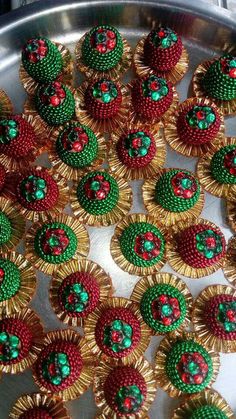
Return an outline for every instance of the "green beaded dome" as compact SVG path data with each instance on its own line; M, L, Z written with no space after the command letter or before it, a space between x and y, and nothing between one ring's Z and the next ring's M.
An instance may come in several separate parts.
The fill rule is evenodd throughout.
M202 85L207 94L212 97L217 99L224 100L232 100L236 99L236 57L229 54L225 55L216 60L211 64L202 80Z
M82 169L89 165L96 159L98 152L98 141L96 136L92 130L84 125L82 125L79 123L70 123L66 128L61 131L57 139L56 144L56 150L58 155L63 162L70 167Z
M10 240L12 233L12 228L11 223L9 219L5 214L4 212L0 212L0 245L2 245L6 243Z
M106 71L111 69L115 67L121 59L123 52L123 42L120 34L114 27L106 25L100 25L91 29L86 35L84 41L82 45L82 59L85 65L96 70L101 71Z
M189 172L176 169L171 169L160 176L156 184L155 191L155 201L161 206L165 209L172 212L182 212L187 210L191 208L195 205L199 198L200 194L200 186L198 180Z
M204 405L206 406L202 406L194 410L189 418L190 419L227 419L228 416L222 411L217 407L212 405Z
M30 76L37 81L41 83L47 83L55 80L62 71L63 63L62 57L56 45L46 38L40 38L42 37L30 39L23 48L22 53L22 63L25 69Z
M42 225L44 227L39 228L35 236L34 245L35 251L40 258L49 263L56 264L60 263L64 263L70 260L74 256L77 249L78 240L75 234L71 228L63 223L57 222L53 222Z
M75 100L72 93L68 87L59 82L53 82L46 85L41 86L37 89L35 99L35 106L38 112L41 117L47 124L51 126L58 125L62 124L70 120L74 116L75 110Z
M163 236L161 232L158 228L151 224L146 222L134 222L124 229L121 235L120 240L120 245L121 251L125 258L131 263L136 266L141 267L148 267L154 265L162 259L164 255L165 245L165 241Z
M93 171L84 176L79 183L77 189L77 197L80 204L84 210L91 214L96 215L101 215L106 214L114 209L118 202L119 196L119 190L117 182L109 173L101 171Z
M17 293L20 288L21 284L21 278L19 268L12 262L6 259L0 259L0 302L2 302L7 300L13 297Z
M182 392L190 394L200 392L208 386L213 376L213 363L211 357L203 346L193 340L176 341L172 346L167 356L165 366L166 372L172 384Z
M178 289L171 285L167 284L158 284L148 288L143 295L140 304L140 309L142 316L144 320L148 325L151 328L156 332L161 334L175 330L182 324L185 319L186 314L187 310L186 303L185 299L183 295Z
M213 178L220 183L227 184L236 184L236 145L232 144L221 148L213 155L210 166L211 173Z

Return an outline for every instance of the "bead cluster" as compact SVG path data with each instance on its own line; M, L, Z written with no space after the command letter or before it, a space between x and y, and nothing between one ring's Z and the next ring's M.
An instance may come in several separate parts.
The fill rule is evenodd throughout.
M96 159L98 152L98 141L96 136L93 131L84 125L82 125L79 123L69 123L60 133L56 141L56 151L61 160L66 164L71 167L76 168L85 168L89 165Z
M172 84L164 79L154 75L152 75L142 79L137 79L133 82L132 87L131 93L132 97L132 101L135 112L142 117L150 119L155 118L161 118L164 114L170 107L173 100L173 91Z
M140 309L142 316L144 320L155 332L162 333L170 332L177 329L183 322L185 318L187 310L186 303L185 299L182 293L176 288L170 285L166 284L158 284L148 288L144 293L141 300L140 305Z
M232 144L233 145L228 145L220 148L213 156L211 160L210 165L211 174L214 179L220 183L225 184L236 184L236 146Z
M39 170L32 168L26 172L21 174L18 179L16 187L16 196L19 203L25 208L32 211L46 211L54 208L57 203L59 195L59 192L57 184L53 177L44 169Z
M19 269L14 263L9 260L5 259L0 259L0 302L5 301L13 297L17 293L20 288L21 284L21 277Z
M214 98L222 100L231 100L236 99L236 60L234 56L227 54L214 61L210 66L202 80L202 86L208 95Z
M177 250L182 260L188 265L194 268L204 268L213 265L222 259L225 254L226 248L225 238L219 228L209 228L209 226L203 223L195 225L186 228L178 234L176 238L177 242Z
M236 298L226 294L222 294L211 298L206 304L203 315L206 323L212 334L220 339L225 340L231 341L236 339Z
M37 378L47 391L54 392L62 391L73 385L75 381L79 378L83 365L83 363L80 351L75 344L68 342L57 340L57 341L49 344L42 350L35 364L35 371Z
M166 358L166 372L172 384L185 393L194 393L202 391L208 385L212 378L213 370L213 366L211 357L203 346L192 340L188 340L184 341L176 341L172 346Z
M70 227L63 223L55 222L45 224L37 230L34 241L35 250L38 256L46 262L54 264L63 263L70 260L75 254L77 247L78 241L76 236L74 232Z
M71 91L65 85L60 82L56 81L45 85L40 86L37 90L35 98L35 105L38 112L41 117L48 125L52 126L62 124L68 121L73 117L75 110L75 100Z
M156 183L155 190L155 201L161 206L167 210L173 212L182 212L187 210L191 208L195 205L198 200L200 196L200 186L198 180L189 172L176 169L171 169L162 174Z
M0 245L6 244L11 238L12 234L12 227L10 219L7 216L4 212L0 211Z
M188 124L193 128L197 128L201 130L205 130L210 128L209 127L215 122L216 118L215 113L210 106L193 106L191 110L186 114L186 119Z
M95 278L90 274L83 272L77 272L70 275L64 279L58 291L58 301L60 306L62 310L67 312L70 317L87 317L89 313L93 312L99 302L100 294L100 290L97 282Z
M120 108L122 101L122 97L121 90L119 84L114 82L111 79L103 78L95 82L88 85L85 94L85 102L86 108L89 114L94 118L98 120L102 120L111 118L115 116L118 112Z
M153 266L162 259L164 255L165 245L165 241L163 236L161 232L158 228L151 224L144 222L135 222L126 227L122 233L120 239L120 245L121 251L125 258L131 263L136 266L144 267Z
M113 369L108 376L104 384L104 395L107 403L118 415L122 414L126 414L138 413L142 406L145 401L147 393L147 386L145 381L142 375L134 368L130 366L118 366Z
M168 71L175 67L179 60L181 56L183 48L182 42L180 38L174 31L169 28L165 27L161 27L156 30L152 30L146 38L144 45L144 60L145 64L149 65L153 69L159 71Z
M118 64L122 57L123 51L123 42L120 34L114 27L106 25L100 25L95 27L90 31L86 34L84 41L82 45L82 59L85 64L91 68L100 71L106 71L113 68Z
M96 325L95 334L96 343L102 351L104 353L114 358L121 358L128 355L136 348L140 341L141 333L140 323L135 314L128 308L108 308L102 312Z
M191 415L189 419L227 419L227 417L225 413L217 407L213 405L204 405L200 407L193 410L195 411L191 412Z
M30 350L33 342L33 337L32 333L26 323L20 319L12 318L6 318L0 322L0 364L7 365L17 363L21 361L28 356Z
M119 197L119 190L117 182L111 175L106 172L93 171L89 173L82 178L78 185L77 190L77 197L80 204L88 213L95 215L102 215L112 211L117 204Z
M34 129L31 124L27 121L20 115L15 115L0 121L0 152L6 155L15 159L19 159L28 156L31 151L36 147L36 138Z
M134 169L139 168L145 167L151 162L155 155L156 151L156 147L153 136L149 132L133 130L122 136L121 136L116 146L117 153L120 160L126 167Z
M47 83L52 81L56 79L59 75L62 70L63 64L62 57L56 45L52 43L49 39L43 38L34 38L29 40L28 40L22 51L22 63L25 69L30 76L34 79L41 83Z

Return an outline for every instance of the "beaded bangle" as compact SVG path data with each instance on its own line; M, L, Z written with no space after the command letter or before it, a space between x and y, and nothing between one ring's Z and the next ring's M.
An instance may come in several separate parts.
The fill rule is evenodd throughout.
M172 397L178 397L184 394L193 394L199 392L212 385L216 378L219 371L220 362L218 353L208 350L202 343L196 334L192 333L186 333L181 336L174 336L170 338L164 338L161 342L156 355L156 360L155 371L158 385L166 391Z
M236 293L234 289L227 286L216 285L214 286L209 286L203 290L195 301L193 313L193 318L192 318L195 330L202 342L208 347L219 352L224 352L226 353L235 352L236 348Z
M9 415L9 419L49 419L53 418L62 419L70 419L69 413L63 403L60 399L55 399L49 395L37 393L31 394L26 394L18 398L13 407Z
M96 370L94 385L95 399L96 404L101 410L101 418L107 417L117 419L123 416L129 415L130 418L138 417L141 419L147 418L147 412L154 399L156 391L156 380L150 364L143 358L139 358L139 360L131 363L127 366L118 364L118 362L107 363L103 360Z
M41 351L33 368L33 376L36 383L42 392L48 392L53 393L55 397L60 397L63 401L72 400L81 396L87 389L91 385L93 378L94 363L92 360L90 352L83 338L75 331L68 329L66 330L60 330L47 333L45 337L44 346Z
M137 305L126 299L122 298L112 298L102 303L89 315L85 321L85 338L92 352L98 356L107 356L116 359L122 359L122 363L128 363L139 358L145 351L150 341L150 330L143 322L138 309Z
M139 77L143 77L150 74L157 73L174 84L181 80L187 71L189 62L188 54L182 43L181 39L175 31L167 27L159 27L159 28L150 32L147 36L142 38L138 43L136 47L133 60L136 72Z
M50 293L50 301L54 311L58 315L59 319L70 326L83 326L84 321L91 312L92 314L99 304L107 299L111 294L112 289L110 276L108 276L100 266L88 260L79 261L75 260L68 263L65 268L60 268L51 282Z

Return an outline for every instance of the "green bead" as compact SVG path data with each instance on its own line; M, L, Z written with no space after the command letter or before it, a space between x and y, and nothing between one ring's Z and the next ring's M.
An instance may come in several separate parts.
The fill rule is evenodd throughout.
M67 364L68 360L67 355L63 353L58 353L57 355L57 359L60 364L63 365Z
M198 127L201 129L205 129L208 128L208 125L206 121L199 121L198 123Z
M61 377L57 376L56 377L52 377L51 380L52 384L56 385L60 385L62 381Z
M0 335L0 343L4 343L8 340L8 336L6 332L1 332Z
M148 137L146 136L142 138L142 145L146 147L149 147L151 143L151 139Z
M109 103L111 101L111 97L109 93L105 93L104 95L103 93L103 102L105 103Z
M79 303L75 305L75 311L79 313L83 312L84 310L84 305Z
M183 188L188 189L190 189L192 185L192 181L190 179L186 178L185 178L181 180L181 186L182 184Z
M13 335L9 337L9 341L11 345L11 346L16 347L18 346L20 341L18 337L14 335Z
M51 236L48 241L49 245L52 247L58 246L60 243L57 237L53 236Z
M155 246L153 242L146 240L143 245L144 249L148 252L152 251Z
M112 351L116 353L120 352L120 348L118 344L113 344L111 347ZM107 346L110 346L110 338L108 344Z
M194 126L195 124L195 118L190 118L189 117L188 122L190 126Z
M45 195L44 191L40 190L37 190L35 193L35 198L39 200L42 199L44 199Z
M125 337L122 343L122 346L127 349L128 348L132 345L132 340L130 338L126 337L126 339Z
M123 331L127 337L131 337L133 332L132 328L129 324L125 324L124 326L123 324Z
M162 307L162 314L166 316L170 316L171 315L173 311L172 307L168 304L164 304Z
M164 38L161 42L161 44L163 48L167 48L171 46L171 41L170 41L166 38Z
M207 249L204 253L204 254L207 259L211 259L214 255L214 252L211 250Z
M211 114L207 115L206 120L207 122L212 123L214 122L216 118L214 113L209 113Z
M197 364L194 362L190 362L188 365L188 369L191 374L194 375L198 373L199 372L199 368Z
M143 156L147 155L147 151L148 152L146 148L144 147L140 147L139 149L139 153L142 157Z
M8 125L13 128L16 128L17 126L17 125L16 121L12 120L8 120Z
M100 182L95 180L91 182L90 187L92 190L97 191L100 189Z
M37 187L42 188L42 189L46 187L46 183L44 179L38 178L36 183L37 185Z
M135 157L136 155L136 151L133 149L129 149L128 153L130 157Z
M151 95L152 100L157 101L160 99L161 95L161 93L157 91L158 92L152 92Z
M197 241L201 241L201 235L199 234L198 233L195 237Z
M199 243L200 244L197 244L196 248L197 246L197 251L198 249L201 253L205 248L205 246L204 245Z
M167 86L163 86L160 91L163 96L166 96L168 93L168 87Z
M82 292L80 295L80 300L83 302L87 302L88 300L88 293L86 292Z
M10 130L9 128L8 134L11 139L16 137L16 136L18 132L16 129L12 128Z
M18 357L19 353L20 352L16 349L12 349L10 353L10 355L12 359L16 359Z
M83 287L82 286L80 283L75 283L74 285L73 283L73 288L74 292L78 293L79 294L82 290Z
M119 320L115 320L112 324L112 328L115 330L119 331L122 330L122 321Z
M70 367L68 365L64 365L61 369L62 373L64 377L69 375L70 373Z

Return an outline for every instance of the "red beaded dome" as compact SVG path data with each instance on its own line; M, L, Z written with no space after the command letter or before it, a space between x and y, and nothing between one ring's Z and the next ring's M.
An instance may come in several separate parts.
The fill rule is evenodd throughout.
M121 89L119 83L113 81L109 79L101 79L89 84L85 92L85 105L88 112L92 117L98 120L108 119L115 116L119 110L122 102L122 98Z
M31 124L27 121L20 115L12 115L7 118L0 121L0 152L6 155L15 159L19 159L27 156L37 145L36 137L34 129Z
M221 294L213 297L207 302L205 308L204 313L204 317L206 324L210 330L213 335L219 339L232 341L236 341L236 298L230 295L225 294Z
M33 337L31 331L28 327L26 323L20 319L14 318L7 318L0 321L0 364L9 365L18 363L28 356L30 349L31 349Z

